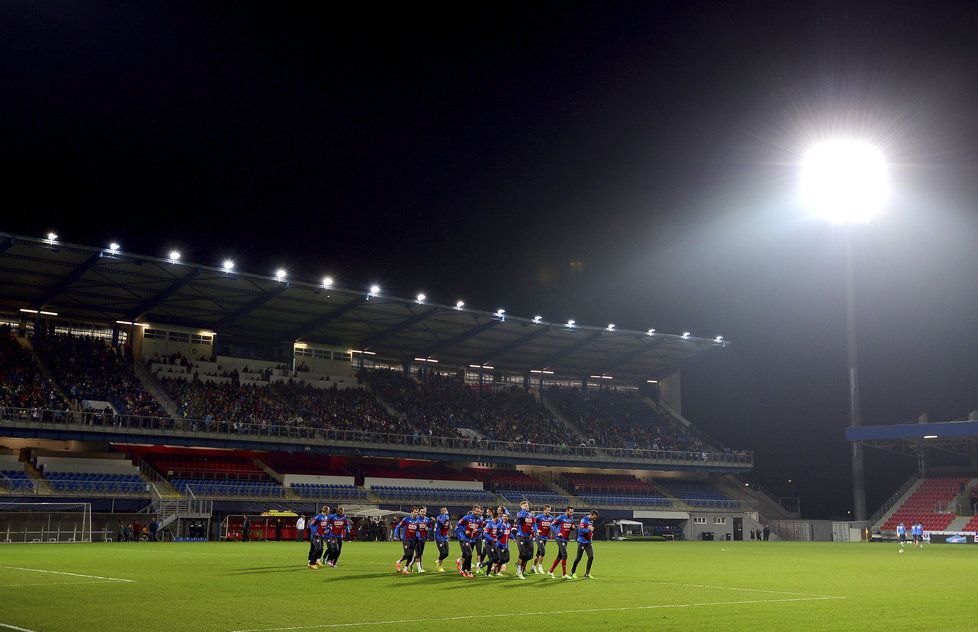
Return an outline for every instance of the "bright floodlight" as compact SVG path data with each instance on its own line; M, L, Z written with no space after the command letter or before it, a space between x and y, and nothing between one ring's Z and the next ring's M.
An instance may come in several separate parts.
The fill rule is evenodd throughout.
M286 279L287 273L285 269L279 268L281 269L276 270L275 274L275 278L280 282Z
M542 318L543 317L539 315L535 315L532 320L534 322L532 323L538 324L541 322Z
M840 139L820 143L811 149L803 159L801 191L803 203L817 215L835 224L865 223L882 213L889 193L886 162L878 147L862 141Z
M379 294L381 290L380 286L375 284L370 287L369 294L371 296L375 296Z
M609 332L614 330L616 325L614 323L610 323L607 327L607 331L609 331Z
M234 262L229 259L224 260L222 265L223 269L226 273L230 273L234 267Z
M109 248L110 252L115 253L116 253L120 250L121 246L117 242L114 242L110 243Z
M322 283L323 288L327 289L333 284L333 280L331 276L327 276L323 278Z
M505 309L499 308L495 313L496 316L501 317L505 314Z
M419 293L416 298L416 302L420 304L424 302L427 298L425 294L423 293Z
M457 310L461 310L464 306L465 305L464 301L460 300L459 299L456 303L455 307Z
M57 240L58 236L55 232L48 232L47 235L47 240L51 242L53 242Z
M181 255L180 251L175 250L171 250L169 254L169 259L171 263L175 263L176 262L180 259Z
M685 340L689 339L690 335L691 337L691 332L687 331L684 331L681 337Z
M576 322L575 320L571 319L567 321L567 326L568 328L572 328L575 326Z
M649 336L653 336L654 335L656 331L654 328L650 328L647 332L647 333Z

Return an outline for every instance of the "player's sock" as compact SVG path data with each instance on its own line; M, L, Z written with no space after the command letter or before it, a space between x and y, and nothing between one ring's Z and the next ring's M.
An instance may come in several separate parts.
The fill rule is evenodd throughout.
M550 568L551 573L555 570L558 565L560 561L560 558L556 558Z
M562 569L564 575L567 575L567 572L566 559L562 559L561 562Z

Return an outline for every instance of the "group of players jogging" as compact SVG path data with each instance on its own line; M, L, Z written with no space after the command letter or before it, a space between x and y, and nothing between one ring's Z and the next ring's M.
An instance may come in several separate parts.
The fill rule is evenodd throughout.
M395 571L409 576L413 565L419 574L426 572L422 563L425 546L432 531L438 551L437 572L445 573L444 560L449 557L449 539L454 532L461 549L461 556L456 559L457 570L463 577L472 578L477 574L498 578L504 574L510 559L509 542L515 538L518 550L516 577L524 580L528 572L558 579L554 572L559 563L562 570L559 576L566 580L577 579L576 571L585 554L587 559L584 577L589 580L594 556L592 542L597 511L593 511L576 521L573 506L567 506L563 515L553 516L550 505L544 505L542 512L536 515L531 512L528 501L522 501L514 520L503 506L497 508L473 506L470 512L454 523L446 507L442 507L438 516L433 519L428 516L426 507L413 507L410 515L403 518L394 529L394 538L400 540L403 548L403 555L395 564ZM351 524L341 505L332 513L327 505L308 522L310 533L309 569L317 570L324 564L335 568L341 553L343 541L350 532ZM546 547L550 540L555 541L558 551L548 572L544 570ZM567 572L568 545L575 530L577 549L571 572Z
M403 556L395 562L395 571L410 575L412 565L416 567L418 573L425 573L422 560L429 531L434 530L434 540L438 549L437 572L445 573L444 560L449 557L449 539L453 531L459 543L462 554L456 560L456 568L463 577L472 578L477 574L498 578L505 572L510 559L509 540L515 539L518 551L516 574L517 579L525 579L529 572L555 578L554 570L560 563L563 579L577 579L576 570L585 553L587 560L584 578L589 579L594 556L592 542L597 511L592 511L579 521L575 520L573 507L567 506L564 514L557 516L551 515L551 505L545 505L541 513L535 515L531 512L527 501L522 501L518 512L513 520L504 506L496 508L475 506L454 524L446 507L442 507L438 516L432 519L427 515L427 507L413 507L411 515L403 518L394 530L394 537L402 542ZM576 528L577 553L570 574L567 573L567 546ZM544 570L545 547L552 538L559 550L548 572Z

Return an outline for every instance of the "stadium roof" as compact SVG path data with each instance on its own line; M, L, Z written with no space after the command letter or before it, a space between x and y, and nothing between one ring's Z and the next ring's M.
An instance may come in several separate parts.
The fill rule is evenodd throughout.
M846 429L846 439L851 442L859 442L879 448L902 453L914 453L920 447L935 448L954 453L971 455L978 444L978 420L969 419L945 422L911 423L871 426L850 427Z
M167 324L203 329L235 339L269 343L310 342L374 352L379 359L404 360L424 357L448 366L484 365L508 372L553 371L555 375L573 377L604 375L635 382L666 376L703 352L726 347L726 340L555 323L392 296L382 291L374 296L366 290L326 287L321 284L259 275L181 261L0 233L0 308L52 312L60 318L114 323L118 321Z

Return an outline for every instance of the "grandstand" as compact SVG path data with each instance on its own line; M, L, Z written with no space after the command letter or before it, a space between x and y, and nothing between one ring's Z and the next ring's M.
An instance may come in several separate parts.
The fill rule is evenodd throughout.
M418 503L450 505L530 503L601 508L609 518L641 518L663 529L698 537L693 515L740 516L747 525L760 520L755 499L728 496L701 481L746 472L752 465L752 454L710 441L682 416L679 368L690 358L724 348L725 340L562 324L338 288L238 273L154 258L0 234L0 253L11 290L0 298L0 375L0 447L11 450L0 475L0 495L113 501L97 507L118 510L116 503L152 515L162 527L179 530L203 520L214 526L257 506L308 512L320 500L396 510ZM690 488L675 482L688 475ZM732 525L728 537L742 536Z

